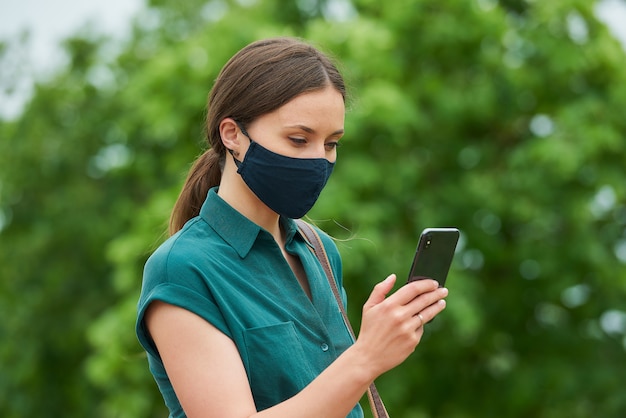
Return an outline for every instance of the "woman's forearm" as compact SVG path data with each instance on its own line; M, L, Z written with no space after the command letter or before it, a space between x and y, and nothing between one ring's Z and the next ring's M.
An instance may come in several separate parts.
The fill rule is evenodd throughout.
M360 349L359 345L353 345L340 356L303 390L291 398L275 406L254 415L254 417L293 418L346 417L358 402L376 377L374 370L368 362L367 357Z

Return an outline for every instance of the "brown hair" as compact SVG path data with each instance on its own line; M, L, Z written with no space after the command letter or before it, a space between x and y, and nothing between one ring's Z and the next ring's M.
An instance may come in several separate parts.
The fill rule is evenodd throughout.
M341 93L345 102L346 91L343 79L333 62L325 55L311 45L294 38L273 38L255 42L245 47L233 56L222 69L209 95L206 125L206 137L209 147L193 164L170 217L169 230L170 235L180 230L189 219L197 216L210 188L219 185L224 164L226 151L220 137L219 126L222 120L229 117L241 123L244 127L262 115L272 112L303 93L319 90L331 85Z

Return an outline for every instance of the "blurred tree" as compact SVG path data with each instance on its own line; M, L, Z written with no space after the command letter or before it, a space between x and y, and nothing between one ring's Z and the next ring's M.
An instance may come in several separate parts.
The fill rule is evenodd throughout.
M575 0L551 2L477 0L321 1L153 1L137 19L132 37L117 56L108 53L110 42L85 32L65 42L70 64L51 79L39 83L32 101L17 120L0 122L0 328L0 369L0 413L3 417L52 416L141 417L165 416L164 408L133 330L143 262L165 235L167 217L192 159L201 152L205 99L218 70L235 51L256 38L280 35L304 36L339 58L353 93L346 122L347 133L334 175L310 217L336 237L344 257L345 281L351 298L350 313L357 326L361 306L374 284L393 271L404 281L420 229L427 226L457 225L464 233L448 284L451 290L448 309L432 324L414 357L379 379L379 388L393 417L622 417L626 407L621 391L626 343L626 196L623 171L625 153L626 54L593 15L591 3Z

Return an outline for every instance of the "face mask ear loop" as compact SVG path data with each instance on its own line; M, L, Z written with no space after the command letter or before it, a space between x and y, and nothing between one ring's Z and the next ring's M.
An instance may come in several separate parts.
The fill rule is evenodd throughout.
M235 120L235 122L244 136L246 136L250 141L252 143L254 142L246 130L243 126L239 121ZM238 160L237 156L238 157L239 153L234 154L236 153L232 150L228 148L228 151L231 155L232 156L237 167L239 167L242 163L242 161Z
M247 137L251 142L255 142L250 136L247 131L244 127L239 121L235 120L236 123L243 135Z
M228 151L231 155L234 161L236 166L238 167L240 166L242 162L238 160L236 156L234 151L230 149L228 149Z

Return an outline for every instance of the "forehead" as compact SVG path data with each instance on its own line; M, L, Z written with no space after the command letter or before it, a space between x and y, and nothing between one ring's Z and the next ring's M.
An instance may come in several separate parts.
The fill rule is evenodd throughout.
M276 110L267 115L276 122L284 125L297 124L309 126L314 129L323 129L327 128L334 131L343 128L345 113L345 105L342 94L330 86L324 89L305 93L298 96Z

